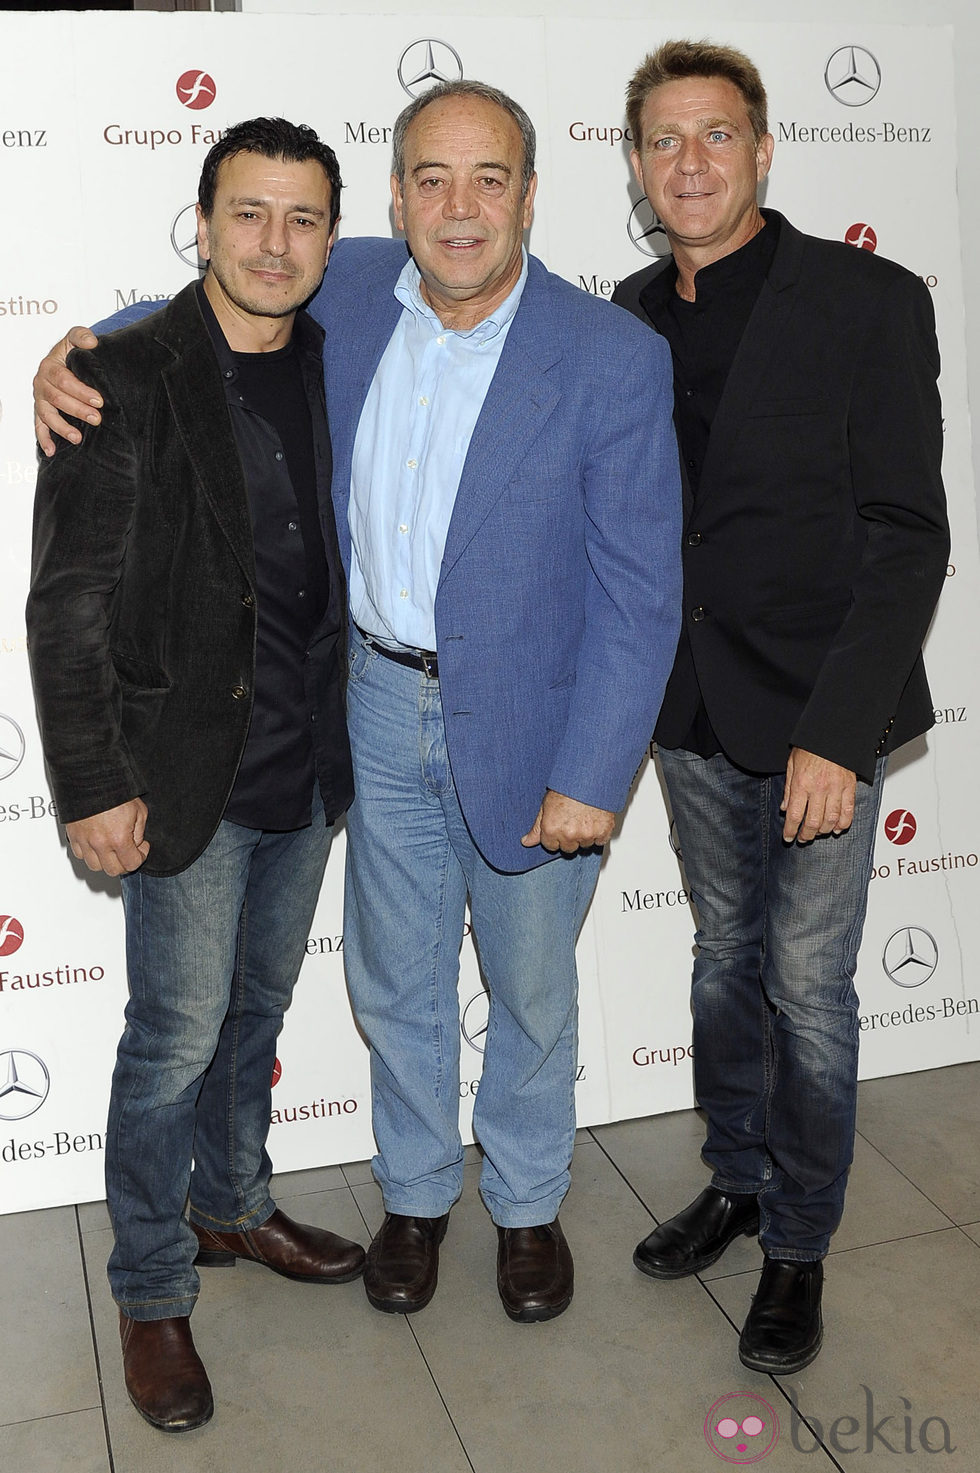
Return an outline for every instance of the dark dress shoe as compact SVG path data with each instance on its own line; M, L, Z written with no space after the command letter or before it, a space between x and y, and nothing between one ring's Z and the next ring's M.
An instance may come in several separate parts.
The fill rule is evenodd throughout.
M821 1261L791 1262L767 1258L739 1342L739 1357L743 1365L755 1371L778 1375L793 1374L810 1364L820 1352L823 1335L821 1304L823 1266Z
M367 1296L373 1307L387 1313L412 1313L422 1309L431 1301L437 1286L439 1247L447 1231L449 1213L434 1218L388 1213L368 1249L364 1280Z
M360 1245L320 1228L296 1223L277 1208L263 1224L236 1232L217 1231L191 1222L200 1245L195 1260L196 1265L233 1267L237 1257L256 1262L287 1278L316 1284L338 1284L352 1281L363 1273L365 1258L364 1250Z
M213 1413L212 1393L206 1372L193 1344L188 1316L149 1321L135 1321L120 1311L120 1331L125 1381L130 1399L142 1417L153 1426L166 1432L181 1432L200 1427L209 1421Z
M525 1323L538 1322L553 1318L564 1312L572 1300L574 1276L572 1255L557 1218L551 1224L520 1228L498 1228L497 1286L504 1309L512 1320Z
M738 1235L754 1236L759 1230L759 1212L756 1198L747 1196L730 1197L710 1185L685 1209L658 1227L636 1247L633 1257L635 1266L648 1275L665 1281L697 1274L718 1260Z

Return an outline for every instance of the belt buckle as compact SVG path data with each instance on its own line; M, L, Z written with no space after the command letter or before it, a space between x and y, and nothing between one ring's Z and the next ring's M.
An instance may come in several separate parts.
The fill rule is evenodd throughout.
M423 671L427 679L434 680L438 680L437 654L426 651L419 651L420 660Z

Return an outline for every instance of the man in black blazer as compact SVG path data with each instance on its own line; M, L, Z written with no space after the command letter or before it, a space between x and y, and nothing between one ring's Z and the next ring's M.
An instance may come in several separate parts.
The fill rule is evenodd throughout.
M130 996L113 1079L106 1144L107 1197L115 1235L108 1276L119 1310L126 1388L144 1419L167 1432L199 1427L213 1414L212 1392L188 1325L200 1284L194 1263L233 1265L239 1256L306 1283L345 1283L363 1272L363 1249L329 1232L292 1222L269 1197L271 1165L266 1149L276 1041L301 963L336 819L353 794L341 685L346 597L329 497L331 465L321 370L322 331L298 308L319 286L334 235L341 183L335 154L311 130L276 119L256 119L229 129L205 160L199 191L198 245L209 271L163 310L72 360L113 412L42 464L38 485L28 629L40 727L56 800L74 855L94 870L122 876Z
M708 1267L739 1234L759 1234L766 1261L738 1347L741 1361L756 1371L787 1374L810 1363L820 1350L822 1261L842 1212L855 1123L858 1023L853 978L863 923L886 754L933 724L920 648L945 575L949 540L940 470L942 434L933 310L926 285L901 267L853 247L804 236L774 211L759 211L756 192L773 156L764 89L756 67L738 51L705 43L669 42L644 61L627 89L633 168L666 232L673 256L623 281L613 299L668 337L675 362L675 416L685 476L684 627L655 735L698 920L693 994L695 1090L708 1119L704 1158L714 1171L710 1187L638 1245L633 1261L653 1278L676 1279Z

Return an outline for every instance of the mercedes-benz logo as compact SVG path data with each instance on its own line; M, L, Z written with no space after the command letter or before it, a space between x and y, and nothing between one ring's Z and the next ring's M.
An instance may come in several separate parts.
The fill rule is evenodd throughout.
M26 1118L40 1109L48 1095L50 1084L49 1072L43 1061L36 1055L26 1050L12 1049L0 1053L0 1119L14 1121Z
M832 96L841 104L850 107L858 107L868 104L877 95L881 82L881 72L877 60L871 52L859 46L848 45L840 48L832 54L826 65L824 76L825 83Z
M885 945L882 955L882 964L886 973L895 984L904 988L914 988L922 985L932 977L938 963L938 946L933 936L923 928L913 926L901 928L891 935Z
M18 769L24 757L26 745L23 732L17 723L8 715L0 712L0 780L6 779Z
M453 46L441 39L425 38L411 42L402 53L397 70L398 79L404 91L413 98L441 82L462 80L464 74L461 59Z
M643 197L632 207L627 226L629 237L638 250L650 256L660 257L670 254L670 248L663 224L653 210L647 199Z
M172 224L170 236L172 247L179 258L187 265L198 270L202 269L202 263L199 257L197 246L197 230L196 203L191 203L179 211Z
M466 1042L481 1055L484 1051L489 1019L489 995L482 989L466 1004L461 1016L461 1033Z

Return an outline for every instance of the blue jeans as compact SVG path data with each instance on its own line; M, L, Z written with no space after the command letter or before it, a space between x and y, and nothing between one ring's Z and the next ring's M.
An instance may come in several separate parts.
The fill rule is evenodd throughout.
M473 1112L474 1131L484 1151L480 1191L494 1221L504 1227L531 1226L552 1221L567 1190L575 1127L574 1094L577 1053L577 985L575 942L595 885L600 859L598 851L559 858L524 874L501 873L485 863L469 834L456 794L448 758L438 683L381 656L353 631L347 704L357 795L349 813L344 955L355 1014L370 1043L374 1131L378 1149L372 1165L389 1212L433 1217L447 1212L461 1192L463 1151L458 1125L460 1029L457 981L467 893L490 1007L482 1077Z
M195 1238L183 1215L189 1191L192 1220L227 1232L261 1225L275 1209L268 1190L272 1166L265 1148L271 1113L271 1083L277 1039L303 958L332 836L317 797L311 827L279 834L223 822L199 859L177 876L155 877L138 871L122 878L130 995L112 1083L106 1145L107 1198L116 1238L107 1270L114 1299L131 1319L150 1320L190 1314L199 1290Z
M692 991L695 1091L708 1120L704 1159L713 1169L713 1185L724 1192L759 1194L762 1247L772 1257L803 1262L823 1257L841 1217L855 1129L859 1027L853 979L864 921L884 767L880 759L873 784L858 783L854 821L848 831L803 845L783 842L780 805L784 776L750 776L719 754L707 760L684 750L660 750L660 757L698 922Z

